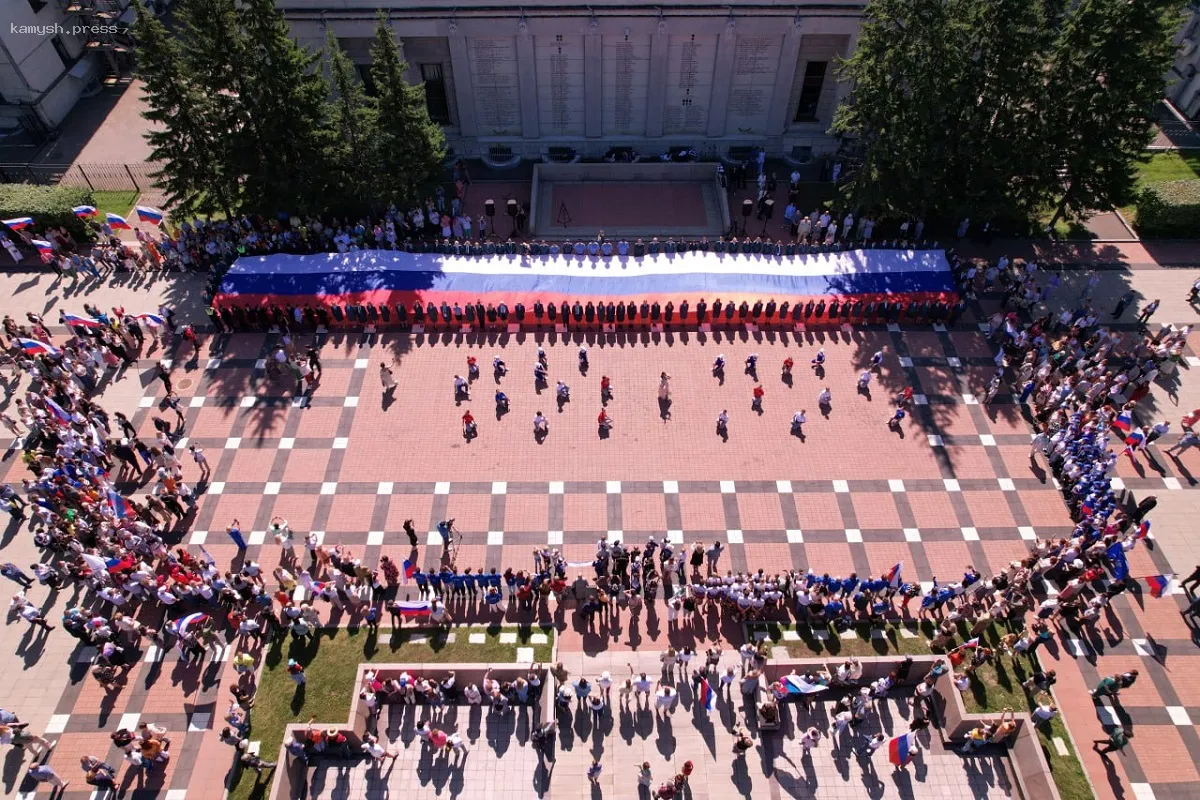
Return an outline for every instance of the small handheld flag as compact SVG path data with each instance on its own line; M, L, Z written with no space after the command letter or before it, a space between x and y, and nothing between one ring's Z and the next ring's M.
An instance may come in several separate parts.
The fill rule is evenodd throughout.
M107 499L115 514L118 519L123 519L128 516L129 508L124 498L116 492L110 490L107 494Z
M888 753L889 762L899 767L903 767L909 764L912 760L913 754L909 738L910 734L905 734L894 738L889 742Z
M105 215L106 222L111 228L118 229L124 229L129 230L131 227L124 217L110 212Z
M89 328L96 328L103 327L101 323L94 319L82 317L78 315L63 313L63 320L70 326L75 326Z
M32 217L27 216L4 220L0 220L3 224L13 230L20 230L33 225L34 221Z
M98 215L97 209L93 206L89 205L80 205L82 206L77 206L72 209L74 214L78 217L83 218L94 217Z
M17 340L24 352L30 355L49 354L59 354L58 349L47 343L36 340L24 338L18 338Z
M163 212L155 208L137 205L134 210L140 222L152 222L156 224L161 224L163 220L164 216Z
M1113 421L1112 426L1123 433L1129 434L1133 427L1133 422L1131 413L1127 411L1122 411Z
M888 582L890 588L898 588L901 582L902 564L904 562L899 562L892 567L884 576Z
M1150 532L1151 522L1148 520L1143 520L1137 530L1135 538L1139 540L1147 538Z
M171 626L175 634L180 637L184 636L192 626L199 626L209 619L208 615L200 612L193 612L175 621Z
M46 406L57 420L65 424L70 422L72 418L71 414L67 411L54 400L48 397L43 399Z
M1147 577L1146 580L1152 597L1159 598L1163 596L1167 591L1170 585L1172 579L1172 575L1156 575Z
M969 648L978 648L980 645L980 637L975 637L963 643L962 647Z
M395 604L395 608L402 616L415 618L426 617L430 616L432 610L429 601L421 600L417 601L400 601Z
M402 566L402 582L407 583L417 571L417 565L408 559L404 559Z
M1135 448L1141 445L1145 439L1145 433L1139 428L1130 432L1129 432L1125 438L1125 444L1132 448Z
M166 323L165 322L164 318L157 314L149 313L136 314L134 318L144 322L151 327L159 327Z
M136 565L136 560L130 553L120 558L106 559L106 571L111 574L115 574L131 568Z
M712 689L707 679L702 679L699 686L699 691L698 700L706 711L711 712L715 706L715 693Z
M48 241L37 239L33 239L31 243L40 253L53 253L53 245Z

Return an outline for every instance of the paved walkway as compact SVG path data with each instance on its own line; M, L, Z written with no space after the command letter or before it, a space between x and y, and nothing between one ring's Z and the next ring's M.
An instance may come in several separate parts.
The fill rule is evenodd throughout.
M363 763L347 770L331 765L316 770L311 796L322 800L442 797L446 793L490 800L594 800L598 798L649 798L647 790L639 790L636 777L643 763L649 762L655 788L672 778L689 759L696 766L685 796L695 800L729 800L747 797L849 798L867 796L884 800L935 797L1009 798L1019 796L1001 756L987 753L968 758L944 750L936 733L919 736L922 751L907 771L898 771L888 761L885 747L868 759L853 752L863 739L881 730L889 735L907 731L911 714L905 694L891 696L859 729L857 738L848 734L832 742L826 735L814 751L806 754L799 737L810 726L829 731L836 698L815 702L810 713L793 704L784 704L782 730L755 734L756 746L743 758L733 757L733 724L746 718L740 695L722 695L710 714L697 706L687 681L679 683L679 701L672 712L659 713L645 701L622 705L618 697L597 727L584 708L559 713L559 732L554 746L542 753L528 743L529 722L521 712L498 722L485 712L452 709L446 728L455 721L471 749L464 759L433 757L412 735L413 718L390 724L387 736L402 748L399 760L380 769ZM626 654L591 657L559 653L572 675L598 676L606 668L621 676L631 658ZM633 667L657 679L661 675L657 651L645 649L632 658ZM585 777L595 758L603 769L595 786ZM738 658L729 652L721 666L736 666ZM416 720L429 714L420 706Z

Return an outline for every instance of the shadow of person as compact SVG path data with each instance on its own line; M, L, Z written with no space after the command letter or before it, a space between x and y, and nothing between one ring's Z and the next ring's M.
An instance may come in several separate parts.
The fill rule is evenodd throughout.
M668 398L660 398L658 400L660 418L664 421L671 419L671 411L672 401Z
M832 409L831 404L827 403L821 403L819 406L821 415L827 419L830 417Z

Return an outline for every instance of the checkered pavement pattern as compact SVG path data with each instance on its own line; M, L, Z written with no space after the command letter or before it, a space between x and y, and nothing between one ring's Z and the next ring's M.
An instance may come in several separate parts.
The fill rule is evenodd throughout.
M833 574L878 574L903 561L906 581L956 580L968 563L992 572L1025 555L1031 540L1068 534L1073 527L1053 478L1031 461L1027 411L1006 394L985 406L979 400L995 365L983 324L912 330L895 325L827 331L703 331L696 333L322 335L322 380L311 398L294 398L290 380L267 378L264 364L277 337L269 333L215 336L204 355L170 364L187 416L187 444L203 446L212 469L191 524L175 532L182 544L227 563L237 553L224 528L237 517L256 561L269 573L281 556L266 534L272 516L283 515L300 537L314 530L325 545L345 544L371 564L383 554L404 559L410 551L401 523L410 518L423 534L421 562L440 561L437 521L453 516L463 535L458 565L528 568L533 547L559 546L569 561L589 560L600 536L639 544L652 535L676 543L722 541L721 569L808 568ZM1146 694L1144 707L1127 694L1126 707L1148 747L1131 746L1122 762L1139 800L1199 789L1200 740L1195 727L1200 698L1191 696L1175 655L1168 675L1143 624L1151 614L1160 646L1166 628L1174 641L1191 638L1177 616L1182 597L1171 597L1157 607L1119 599L1114 605L1127 634L1120 642L1068 642L1085 680L1139 661L1150 674L1136 688ZM147 652L120 691L109 695L85 677L86 654L52 724L63 736L52 763L73 767L71 756L96 752L104 732L145 717L179 732L171 765L144 789L146 796L175 797L188 785L202 738L212 739L218 689L229 673L219 659L194 667L177 663L175 654ZM538 345L550 353L551 375L575 385L572 403L556 413L552 394L533 389L531 368ZM1135 493L1189 490L1193 483L1167 465L1160 474L1122 473L1123 488ZM504 357L511 373L502 382L515 411L492 420L490 357ZM597 437L598 383L601 374L613 377L615 428L608 440ZM455 405L449 388L472 354L485 371L468 403ZM149 438L162 387L150 380L134 421ZM897 433L886 429L894 395L913 386L915 404ZM1141 547L1130 558L1135 576L1168 571L1160 553ZM887 348L884 365L867 393L856 392L856 379L874 351ZM552 420L549 438L535 443L528 420L536 407ZM383 396L377 364L392 363L400 384L393 398ZM459 415L473 404L481 435L468 443L461 436ZM672 372L673 396L669 407L654 404L658 372ZM758 379L768 390L763 416L749 413L750 390ZM788 435L791 414L801 406L811 409L803 438ZM715 415L731 408L730 442L712 435ZM811 374L806 363L819 346L826 350L828 375ZM816 393L825 385L835 393L832 413L816 413ZM797 361L792 384L781 383L777 365L788 355ZM576 371L575 350L590 347L591 373ZM710 365L719 352L730 366L723 381L711 375ZM742 375L739 364L758 352L760 376ZM186 477L195 482L196 468L184 455Z

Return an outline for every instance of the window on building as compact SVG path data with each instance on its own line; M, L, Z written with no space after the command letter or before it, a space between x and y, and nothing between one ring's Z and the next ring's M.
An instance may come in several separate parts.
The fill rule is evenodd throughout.
M39 13L48 4L48 0L28 0L30 6L34 14Z
M811 61L806 64L795 118L795 122L813 122L817 120L817 113L829 62L823 61Z
M421 77L424 85L427 110L431 120L443 125L449 125L451 120L442 64L422 64L420 67Z
M69 69L73 64L75 60L70 54L65 44L62 39L61 35L55 35L51 40L52 46L59 57L65 69Z

